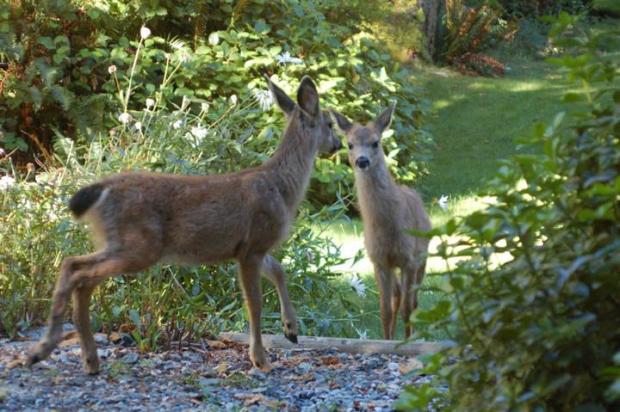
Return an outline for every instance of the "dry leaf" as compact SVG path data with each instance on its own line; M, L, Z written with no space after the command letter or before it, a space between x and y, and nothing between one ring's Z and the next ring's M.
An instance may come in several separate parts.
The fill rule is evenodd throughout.
M16 359L10 362L6 365L7 369L13 369L16 367L24 366L24 363L22 359Z
M423 364L421 361L416 358L410 358L409 360L404 363L399 364L399 370L401 374L406 374L418 369L422 369L423 368Z
M207 340L207 344L209 349L220 350L226 349L228 346L224 342L217 340Z
M340 365L341 363L340 359L336 356L331 355L329 356L324 356L320 358L320 360L323 365L330 366Z
M225 373L228 370L229 366L227 362L225 361L224 361L220 363L215 369L220 375Z

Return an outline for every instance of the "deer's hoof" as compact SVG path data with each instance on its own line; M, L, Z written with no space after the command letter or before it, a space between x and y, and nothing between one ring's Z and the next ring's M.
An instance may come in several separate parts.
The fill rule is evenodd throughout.
M264 372L267 372L271 370L271 365L268 359L268 356L265 350L263 348L253 351L251 350L250 354L251 361L254 367Z
M27 356L25 362L24 361L25 366L30 367L35 364L47 358L53 349L49 344L43 343L38 343L30 352Z
M291 342L295 344L298 344L298 338L297 334L289 333L285 333L285 337Z
M30 353L26 358L24 363L26 367L31 367L35 364L43 360L37 353Z
M94 375L99 373L99 362L98 358L96 358L89 360L85 360L83 363L84 372L89 375Z

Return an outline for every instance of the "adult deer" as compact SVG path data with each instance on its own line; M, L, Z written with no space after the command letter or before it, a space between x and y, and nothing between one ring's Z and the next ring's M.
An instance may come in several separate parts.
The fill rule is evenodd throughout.
M412 236L407 230L429 231L431 226L421 199L415 190L395 183L388 169L381 143L382 134L390 125L394 109L393 105L384 111L373 121L364 126L352 123L342 114L332 111L338 128L347 136L349 161L354 170L359 206L364 226L364 237L367 253L374 266L374 271L380 294L380 308L384 339L394 339L398 312L400 308L405 327L405 336L410 337L412 330L410 315L417 306L417 289L424 278L428 240ZM400 282L393 272L396 268L400 269Z
M297 323L295 313L289 298L283 270L279 262L268 253L286 237L299 204L306 192L315 158L319 152L333 152L341 147L340 142L333 134L331 117L320 109L318 91L309 77L304 77L297 91L297 104L269 80L269 87L276 102L286 116L287 123L283 139L272 157L260 166L229 174L208 176L188 176L148 173L125 173L112 176L79 190L70 201L69 206L76 218L89 222L99 250L93 254L68 258L63 262L54 292L48 330L29 355L26 363L30 365L46 358L61 340L61 326L69 299L73 295L73 318L80 340L83 365L86 373L92 374L98 372L99 364L95 342L90 328L89 305L93 289L106 279L117 275L141 271L159 262L186 264L210 264L235 258L239 264L239 276L249 314L250 336L249 357L256 368L269 369L269 361L261 339L260 323L262 299L260 273L275 284L279 297L285 336L293 342L297 342Z

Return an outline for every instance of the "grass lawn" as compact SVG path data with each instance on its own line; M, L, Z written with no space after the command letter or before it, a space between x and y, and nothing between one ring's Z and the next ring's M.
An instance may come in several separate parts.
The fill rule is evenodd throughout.
M484 182L495 174L499 161L520 151L515 141L517 137L529 134L536 122L550 122L558 111L562 111L561 96L569 87L557 69L542 61L535 61L520 56L508 61L509 70L503 78L468 77L447 69L428 67L417 70L413 80L424 88L432 105L429 125L436 139L436 148L429 169L430 173L419 181L417 189L422 193L434 226L441 225L452 216L463 215L483 206L486 201L475 194L484 187ZM362 300L363 313L360 319L358 330L367 332L368 338L381 338L381 323L379 318L378 295L370 263L365 257L354 264L337 268L349 278L359 275L368 289ZM363 227L359 220L340 220L332 224L327 234L341 247L343 255L353 258L363 246ZM431 258L420 296L420 307L429 307L446 293L441 290L443 282L441 273L445 270L445 263L438 258ZM448 196L448 206L446 210L440 209L436 201L442 195ZM437 241L431 244L431 253L436 247ZM398 329L402 336L402 323Z

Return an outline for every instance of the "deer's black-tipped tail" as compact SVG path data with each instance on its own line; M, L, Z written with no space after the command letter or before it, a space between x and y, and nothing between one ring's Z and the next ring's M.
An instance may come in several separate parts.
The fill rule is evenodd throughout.
M69 207L75 217L79 218L95 204L100 197L105 187L100 183L95 183L95 184L84 187L76 192L69 202Z

